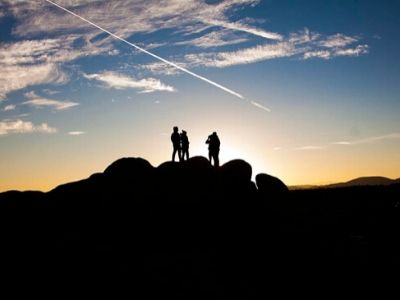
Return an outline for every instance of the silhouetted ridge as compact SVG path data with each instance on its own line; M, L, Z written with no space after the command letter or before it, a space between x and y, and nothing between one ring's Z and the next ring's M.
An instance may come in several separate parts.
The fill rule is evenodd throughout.
M343 183L339 183L327 185L322 187L335 188L342 187L363 186L386 185L397 183L397 180L394 180L389 178L377 176L370 176L368 177L360 177Z
M39 287L57 286L57 290L81 293L82 288L70 284L70 278L84 282L83 289L92 294L100 286L106 288L115 280L121 285L110 290L113 294L117 291L147 295L146 299L158 299L167 297L189 299L204 299L267 298L275 284L282 284L287 287L302 280L314 284L337 269L346 275L349 267L367 264L398 264L400 260L400 204L399 200L400 185L356 187L343 189L324 189L289 191L281 179L265 174L258 174L256 178L257 186L252 181L252 166L243 160L233 160L219 167L213 167L205 157L195 157L183 162L165 162L155 167L142 158L123 158L114 162L101 173L94 174L86 179L61 185L47 193L13 191L0 194L0 254L3 259L0 272L6 278L15 278L19 287L31 283ZM96 289L87 284L89 280L94 281ZM21 279L22 273L28 280Z
M170 194L176 191L192 194L191 188L198 191L213 187L232 191L245 189L256 190L255 184L251 182L252 170L251 165L244 161L239 159L230 161L218 168L212 167L207 159L203 157L198 156L182 162L174 162L168 161L161 164L155 168L146 160L141 158L122 158L114 162L105 169L104 173L96 173L86 179L58 186L49 193L59 193L88 192L103 191L108 188L113 189L116 193L120 191L132 193L137 193L145 188L149 188L153 192L160 189ZM273 194L275 186L264 187L264 193L267 189Z
M344 188L348 187L367 186L385 186L395 184L400 184L400 179L392 179L384 177L378 176L370 176L368 177L361 177L350 180L346 182L335 183L326 185L299 185L289 186L289 189L294 190L312 189L325 188Z
M381 185L390 184L394 181L393 180L385 177L373 176L375 177L370 176L372 177L362 177L351 180L345 183L355 185Z

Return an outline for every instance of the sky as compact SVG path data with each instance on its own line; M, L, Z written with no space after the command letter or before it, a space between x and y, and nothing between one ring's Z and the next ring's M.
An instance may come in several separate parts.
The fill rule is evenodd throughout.
M122 157L143 157L155 166L171 159L172 147L170 139L173 125L187 131L190 142L190 156L208 156L206 138L215 130L221 139L220 160L222 164L232 159L244 159L252 165L254 175L262 172L281 178L287 185L322 184L345 181L362 176L400 177L400 36L399 1L339 0L126 0L122 1L84 0L0 0L0 191L15 189L48 191L60 184L86 178L97 172L101 172L114 161Z

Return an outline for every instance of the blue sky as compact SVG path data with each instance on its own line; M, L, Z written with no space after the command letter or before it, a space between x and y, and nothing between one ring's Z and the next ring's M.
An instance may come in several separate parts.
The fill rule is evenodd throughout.
M3 184L0 189L48 189L62 182L79 179L102 170L115 159L124 156L141 156L156 165L170 158L171 147L169 137L174 124L188 132L192 155L208 155L203 141L212 130L220 133L222 162L239 157L249 160L255 172L266 172L280 177L289 184L324 183L368 175L400 177L400 159L399 43L399 21L396 13L400 5L397 1L260 1L256 0L216 1L173 0L165 1L105 1L83 0L54 2L130 42L183 68L183 72L108 35L91 25L44 0L20 1L1 0L0 5L0 65L2 69L0 80L0 180ZM208 82L187 74L186 70L204 77Z

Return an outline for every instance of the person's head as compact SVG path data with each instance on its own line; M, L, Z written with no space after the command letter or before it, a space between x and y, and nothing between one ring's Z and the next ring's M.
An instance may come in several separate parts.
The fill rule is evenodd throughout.
M174 132L178 132L178 127L176 126L174 126L173 129Z
M218 134L215 132L214 131L212 135L215 136Z
M186 135L187 132L184 130L182 130L182 135Z

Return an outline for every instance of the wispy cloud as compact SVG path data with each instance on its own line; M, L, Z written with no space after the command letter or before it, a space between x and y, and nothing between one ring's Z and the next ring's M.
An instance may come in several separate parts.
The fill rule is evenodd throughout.
M130 46L135 49L171 66L172 66L193 77L205 82L218 88L239 98L244 100L244 97L240 94L218 83L196 73L180 66L175 63L160 56L141 47L136 44L130 42L122 37L111 32L89 20L81 16L66 8L55 3L50 0L45 1L49 3L80 20L92 26L92 27L100 30L113 38L118 40Z
M16 118L24 118L30 116L30 114L28 113L21 113L23 114L19 114L15 116L13 116L14 120Z
M337 145L351 145L351 143L346 141L338 141L340 142L335 142L332 144Z
M342 56L346 56L350 57L355 56L359 56L368 53L369 49L368 45L358 45L357 47L353 48L340 49L326 50L308 51L304 53L304 59L315 58L330 59L334 57Z
M72 61L83 56L96 55L107 52L111 47L100 41L93 44L90 40L92 36L67 35L61 38L30 40L20 41L12 43L4 43L0 44L0 66L2 70L2 75L0 78L0 100L4 99L8 93L31 86L41 84L63 84L69 81L69 76L61 69L60 64ZM75 46L78 40L82 46L79 47Z
M29 121L25 121L18 119L16 120L8 120L0 121L0 135L4 135L22 133L35 133L33 132L42 133L53 133L57 132L57 129L49 126L47 123L43 123L38 125L36 125Z
M68 132L68 135L75 136L79 136L85 134L85 132L83 131L72 131Z
M317 58L328 59L332 58L332 52L327 50L317 50L315 51L308 51L304 53L304 59Z
M58 91L50 89L43 89L42 91L47 94L50 95L55 95L60 93L60 91Z
M185 60L189 66L197 66L216 67L220 68L244 64L249 64L267 60L285 57L296 57L306 59L315 58L330 59L341 56L358 56L368 53L368 45L359 45L352 47L348 47L358 41L358 38L347 36L343 34L338 34L331 36L325 37L321 34L309 31L306 27L304 30L290 34L279 41L232 51L208 52L184 55Z
M287 37L288 42L293 43L291 44L299 45L313 43L317 41L321 38L321 34L312 31L307 28L303 28L305 29L299 31L290 33L288 39Z
M359 56L368 53L369 49L368 45L358 45L358 46L354 48L342 49L337 49L334 53L335 56Z
M360 44L360 36L350 36L340 33L328 36L305 29L301 31L284 34L253 26L254 22L247 18L231 21L232 13L238 8L257 6L260 0L220 1L210 3L206 1L185 0L135 1L76 0L74 1L57 1L63 6L124 39L139 34L152 34L161 30L170 29L177 33L171 40L163 40L143 45L144 50L164 46L190 45L202 49L203 53L191 53L183 57L184 61L176 64L179 66L192 67L202 66L219 68L252 63L283 57L296 57L300 59L308 59L315 58L330 59L341 56L359 56L368 53L368 45ZM0 99L4 99L8 93L37 84L50 83L66 83L68 77L61 65L85 56L105 55L115 55L120 52L114 47L112 38L103 38L97 29L84 22L75 22L74 17L68 14L60 14L58 10L45 1L15 0L3 0L0 4L0 9L4 14L11 15L16 19L16 27L12 29L14 35L31 40L0 45L0 66L4 75L0 79ZM142 66L155 74L177 75L180 71L161 62ZM215 51L215 47L223 46L237 44L235 51ZM50 39L36 39L44 34L58 37ZM252 42L251 46L240 45L244 41Z
M169 43L154 43L142 44L138 44L147 50L149 50L159 48L165 46L169 45L167 44Z
M356 37L347 36L343 34L337 33L339 34L332 35L320 41L319 44L324 47L329 48L341 48L358 41L358 38Z
M37 98L30 100L22 103L22 104L29 105L35 107L51 107L55 109L56 110L63 110L79 105L78 103L66 101L59 101L50 99L42 98Z
M11 111L15 110L16 106L17 105L6 105L3 109L3 111Z
M272 40L276 40L281 41L283 38L283 36L277 33L267 31L252 27L246 24L244 24L240 22L229 22L221 20L211 20L209 19L204 22L211 25L218 26L228 29L244 32L261 37Z
M391 134L387 134L378 136L370 137L362 139L350 141L340 141L332 143L335 145L342 145L347 146L365 144L372 144L381 142L389 140L399 140L400 138L400 133L389 133Z
M350 141L346 141L344 140L335 142L325 145L308 145L295 148L293 149L296 150L317 150L326 149L333 146L351 146L360 145L371 144L375 144L386 141L395 140L400 140L400 133L398 132L394 132L396 133L392 133L378 136L369 137L361 139Z
M137 79L130 77L115 72L107 72L96 74L84 74L84 77L90 80L96 80L102 82L106 87L110 88L121 89L125 89L129 88L138 89L142 93L148 93L158 91L163 91L172 92L176 91L174 87L164 84L160 80L152 78Z
M295 148L294 150L305 151L311 151L320 150L324 148L325 147L320 146L310 145L305 145L307 146L303 146Z
M347 36L343 34L337 34L325 37L319 34L319 39L314 40L305 50L303 53L303 58L306 59L314 58L331 59L336 57L345 56L350 57L363 55L368 53L369 49L368 45L364 44L354 45L360 41L360 38L355 36Z
M29 65L25 66L13 65L2 65L0 61L0 67L2 68L2 76L0 76L0 101L5 99L6 95L11 92L17 90L25 88L31 86L39 84L51 83L56 84L60 84L64 83L68 80L68 76L64 72L60 70L58 66L54 64L49 64ZM0 55L0 59L1 61L1 53Z
M246 23L246 19L233 22L229 21L229 17L234 8L238 7L255 6L260 0L221 1L217 3L210 4L205 1L191 0L172 0L146 1L128 0L122 1L77 0L73 1L58 3L92 21L99 24L113 32L124 37L140 32L153 32L158 30L171 28L180 29L191 27L192 32L196 27L198 32L207 28L212 25L269 39L278 40L282 38L280 34L254 27ZM43 32L47 30L65 31L71 28L90 30L86 24L72 24L69 16L61 16L42 3L34 5L28 1L19 1L25 4L16 6L12 0L5 0L11 7L13 13L19 15L29 9L41 10L41 14L35 17L29 16L18 27L16 32L22 35Z
M162 29L172 29L176 30L190 28L192 33L196 27L198 32L213 25L270 39L279 39L279 34L252 27L245 23L246 19L234 22L229 21L230 14L235 7L255 6L260 0L221 1L217 3L210 4L205 1L191 0L176 0L142 1L133 0L117 1L87 0L76 0L74 1L58 1L58 3L80 15L125 38L135 33L152 32ZM45 1L38 1L22 0L18 1L10 0L3 0L3 7L6 14L12 14L21 20L14 32L21 36L29 36L46 32L70 32L71 30L92 33L94 29L86 24L78 22L71 22L71 16L59 14ZM31 11L40 11L40 14L32 14Z
M154 74L169 75L175 75L183 72L163 62L153 62L155 63L145 64L137 66L138 69L145 70L150 72ZM185 67L186 67L186 63L179 63L180 66Z
M3 44L0 49L1 57L1 63L8 65L17 65L47 63L53 63L71 60L80 56L79 51L75 51L72 44L78 37L72 35L62 39L58 38L51 39L29 40L22 41L11 43Z
M69 101L62 101L50 99L38 96L35 92L31 91L33 92L25 93L26 98L27 96L30 100L23 102L22 104L31 106L36 107L50 107L56 110L64 110L78 105L80 104L75 102Z
M283 42L279 42L279 43L260 45L254 47L228 52L209 53L193 54L186 55L185 58L190 64L194 65L212 67L217 67L221 68L236 65L253 63L265 60L276 58L292 56L296 53L296 50L291 43Z

